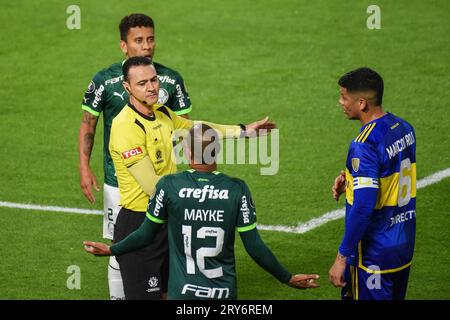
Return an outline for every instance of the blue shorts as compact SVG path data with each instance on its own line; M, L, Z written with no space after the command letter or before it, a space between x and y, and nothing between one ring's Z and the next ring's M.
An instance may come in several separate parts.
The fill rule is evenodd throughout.
M342 289L341 296L343 300L403 300L405 299L409 275L410 267L404 269L393 273L379 274L368 273L364 270L352 265L347 265L344 276L346 284L346 286Z

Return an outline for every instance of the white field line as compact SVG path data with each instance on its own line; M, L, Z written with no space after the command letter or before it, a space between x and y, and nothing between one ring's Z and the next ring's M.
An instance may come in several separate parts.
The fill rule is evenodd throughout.
M304 223L300 223L296 226L289 226L277 225L273 226L269 225L258 225L258 230L265 230L292 233L302 234L314 229L331 221L345 217L345 208L340 209L328 212L318 218L314 218ZM0 207L19 208L19 209L60 212L83 214L103 215L103 212L99 210L95 210L72 208L53 206L45 206L28 204L24 204L0 201ZM437 183L450 176L450 168L447 168L422 179L417 181L417 190L433 184Z
M102 215L103 213L102 211L98 210L94 210L74 208L63 207L53 206L45 206L28 204L24 204L0 201L0 207L17 208L21 209L34 210L42 211L61 212L69 213L86 214Z

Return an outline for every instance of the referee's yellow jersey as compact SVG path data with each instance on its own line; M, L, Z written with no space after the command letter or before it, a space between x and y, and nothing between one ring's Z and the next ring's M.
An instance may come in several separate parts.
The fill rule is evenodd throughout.
M148 155L153 164L156 174L162 176L176 172L176 163L173 157L173 148L172 135L176 129L183 129L190 130L194 124L193 121L177 116L173 111L162 105L153 105L154 112L153 116L147 116L139 112L129 103L122 110L114 119L112 123L111 134L109 148L114 164L119 185L121 206L127 209L135 211L145 212L147 208L149 197L143 190L131 174L127 169Z

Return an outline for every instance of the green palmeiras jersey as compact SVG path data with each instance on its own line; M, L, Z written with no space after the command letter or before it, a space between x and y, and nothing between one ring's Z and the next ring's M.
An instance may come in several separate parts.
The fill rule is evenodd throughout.
M147 213L147 217L155 223L166 223L169 219L168 228L168 236L170 255L169 288L169 299L237 299L234 247L235 237L235 231L246 232L256 228L256 213L249 189L243 181L218 172L201 172L193 170L189 170L180 173L163 177L158 183L154 197L150 200Z
M85 92L82 104L82 109L96 116L103 112L104 122L104 180L106 184L117 187L118 185L115 173L113 162L108 148L109 144L111 127L113 118L117 115L128 102L129 97L122 84L123 80L122 66L123 62L112 65L108 68L102 70L96 74L90 83L86 92ZM179 73L158 63L154 62L160 85L158 104L162 104L168 107L178 115L188 114L191 110L191 102L182 78Z

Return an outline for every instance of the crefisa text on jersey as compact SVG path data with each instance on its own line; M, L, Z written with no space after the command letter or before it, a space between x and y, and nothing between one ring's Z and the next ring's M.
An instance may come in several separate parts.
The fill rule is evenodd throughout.
M242 196L241 208L240 209L243 215L244 224L245 223L249 223L250 219L249 220L250 212L246 196Z
M232 315L269 315L273 314L272 305L267 305L261 304L257 305L245 304L240 305L232 304L221 304L219 308L207 306L191 306L184 304L182 306L178 306L176 310L176 315L202 315L205 319L209 314Z
M213 185L204 185L203 189L197 188L184 188L180 189L179 194L179 198L190 198L199 199L198 201L201 203L205 201L206 198L216 200L216 199L225 200L229 200L229 190L223 189L225 190L215 189Z
M165 75L163 76L159 75L157 76L159 81L161 82L159 83L168 83L174 85L175 83L175 79L173 79L167 75Z

